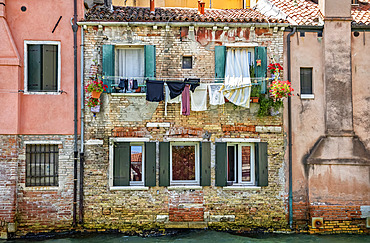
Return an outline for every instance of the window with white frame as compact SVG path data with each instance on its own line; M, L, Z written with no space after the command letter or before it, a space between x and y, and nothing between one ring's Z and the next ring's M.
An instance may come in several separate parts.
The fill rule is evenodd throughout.
M170 151L170 185L199 185L199 177L200 172L199 165L199 142L171 142Z
M140 186L156 186L156 143L140 138L123 139L119 138L120 139L113 139L110 148L110 181L109 183L111 187Z
M54 92L58 92L60 88L60 66L60 42L56 41L24 41L24 59L25 65L24 76L24 82L25 92L36 92L43 93Z
M127 47L116 47L116 74L119 78L118 87L121 91L120 92L135 92L138 90L139 86L144 84L145 61L144 54L144 46L129 46ZM124 82L121 81L124 80Z
M253 143L228 143L227 146L227 181L229 185L239 184L240 185L255 185L255 151Z
M144 173L144 143L117 143L115 145L113 167L113 186L126 186L128 181L130 186L131 185L143 186L145 174Z
M251 82L251 69L254 65L254 48L227 48L226 60L225 75L225 84L235 85L249 83Z

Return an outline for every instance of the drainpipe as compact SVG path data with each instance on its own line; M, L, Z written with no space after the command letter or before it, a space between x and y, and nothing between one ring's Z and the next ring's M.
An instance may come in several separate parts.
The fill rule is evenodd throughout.
M79 224L83 224L83 182L84 176L84 32L82 27L81 30L81 48L80 61L81 65L80 66L81 73L80 80L81 80L80 91L81 100L80 101L81 112L80 123L80 173L79 204Z
M74 168L73 201L73 227L76 227L77 223L77 172L78 150L78 146L77 141L78 143L77 124L77 33L78 29L77 20L77 0L74 0L74 12L72 30L73 28L73 35L74 45L73 43L74 51L74 164L73 168Z
M154 0L150 0L150 13L154 14L155 12L155 7Z
M291 102L291 98L289 95L288 100L288 140L289 160L289 225L292 230L293 226L293 215L292 202L293 198L292 191L292 131ZM293 27L293 29L287 36L287 62L288 74L288 78L292 83L291 78L291 53L290 38L296 31L296 27Z

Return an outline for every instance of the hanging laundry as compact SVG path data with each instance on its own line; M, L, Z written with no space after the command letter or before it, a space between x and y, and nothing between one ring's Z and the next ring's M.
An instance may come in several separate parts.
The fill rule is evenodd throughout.
M189 85L187 84L184 89L182 93L182 115L190 115L190 100L189 89Z
M250 98L251 86L247 84L248 85L230 86L223 86L222 90L224 97L228 99L229 101L238 106L243 106L241 107L249 108L250 102Z
M207 110L207 85L205 84L200 84L200 85L195 91L190 93L191 99L191 110L194 111L203 111Z
M138 81L134 79L132 82L132 89L134 90L138 89Z
M181 94L182 94L183 91L185 87L185 83L183 82L166 82L167 85L170 91L170 95L171 99L175 98Z
M194 91L200 84L200 79L198 78L187 78L183 81L187 84L190 84L190 89L193 93Z
M170 94L170 90L168 86L168 82L166 86L165 84L165 116L167 116L167 103L180 103L181 101L181 97L180 95L175 98L171 99Z
M163 94L164 82L162 81L150 80L146 80L146 88L147 86L146 95L146 99L147 101L156 102L163 101L164 99L164 92Z
M210 105L223 105L225 102L224 97L221 91L220 90L223 84L209 84L208 87L209 91Z
M121 78L119 83L118 86L119 89L124 90L125 93L128 89L128 79L123 79Z

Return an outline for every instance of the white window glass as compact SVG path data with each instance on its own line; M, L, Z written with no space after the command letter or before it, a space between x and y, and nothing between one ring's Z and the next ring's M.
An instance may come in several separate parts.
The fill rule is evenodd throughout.
M227 155L227 177L228 185L255 185L255 163L254 148L254 144L248 143L232 143L228 144Z
M180 185L199 184L199 145L196 143L172 143L171 146L171 185Z
M130 185L143 185L144 183L144 179L143 181L144 175L144 170L143 172L144 164L144 159L143 161L144 156L143 149L143 145L130 144Z

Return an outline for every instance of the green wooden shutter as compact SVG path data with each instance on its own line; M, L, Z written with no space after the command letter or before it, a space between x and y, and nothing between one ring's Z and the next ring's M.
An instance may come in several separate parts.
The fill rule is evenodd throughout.
M156 143L154 142L146 142L145 145L145 186L156 186Z
M159 145L159 164L160 168L159 177L159 186L169 186L170 184L170 143L168 142L160 142Z
M41 71L42 73L41 66L42 50L41 45L27 45L27 75L27 90L30 91L40 91L41 89Z
M114 154L113 173L113 186L129 186L130 174L130 143L126 142L121 142L123 143L116 143L114 146Z
M58 88L57 86L58 68L58 46L56 45L43 45L43 68L42 66L43 72L43 79L42 90L45 91L52 91L56 92Z
M210 186L211 184L211 143L209 142L202 142L201 145L201 178L200 185L203 186Z
M255 47L255 74L256 78L262 78L258 80L261 80L261 93L264 94L267 92L266 82L267 68L267 48L265 47ZM261 60L261 65L259 66L257 66L257 60Z
M268 154L267 149L268 145L267 142L259 142L261 143L256 143L256 181L257 186L268 186Z
M220 78L224 79L225 77L225 73L226 55L226 47L224 46L215 46L215 78ZM217 81L224 82L220 80L219 80Z
M156 50L155 45L145 45L144 49L145 61L145 77L156 77Z
M115 49L114 45L103 45L102 56L103 54L103 62L102 67L103 71L102 76L103 74L103 80L104 84L108 85L108 87L105 92L106 93L111 93L112 91L112 89L111 85L113 81L113 79L111 78L107 78L107 76L115 76Z
M216 142L216 181L215 185L218 186L226 186L227 184L227 143L223 142Z

